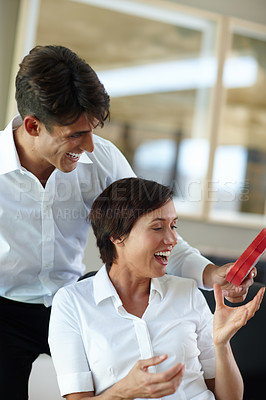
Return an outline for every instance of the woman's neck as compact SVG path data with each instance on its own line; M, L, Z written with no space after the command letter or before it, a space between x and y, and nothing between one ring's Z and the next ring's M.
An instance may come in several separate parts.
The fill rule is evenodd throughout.
M144 277L138 277L134 275L130 270L125 267L121 267L117 264L113 264L109 272L109 277L117 292L119 296L126 311L141 318L145 311L148 305L149 299L150 289L150 285L151 279Z

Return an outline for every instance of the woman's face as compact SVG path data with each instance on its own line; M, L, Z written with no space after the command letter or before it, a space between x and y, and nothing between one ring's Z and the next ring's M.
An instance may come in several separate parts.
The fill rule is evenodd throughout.
M162 276L165 274L169 256L173 248L177 243L177 237L176 228L177 218L175 208L172 200L170 200L161 207L151 212L140 217L135 223L128 237L123 242L121 249L120 256L123 257L123 264L131 270L137 277L149 277L149 278Z

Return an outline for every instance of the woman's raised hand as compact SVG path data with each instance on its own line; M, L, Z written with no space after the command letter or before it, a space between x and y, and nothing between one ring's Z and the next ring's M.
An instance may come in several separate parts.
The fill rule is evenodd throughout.
M216 306L214 316L213 327L214 345L227 344L230 340L239 329L246 324L249 319L253 317L255 313L259 308L265 291L264 287L259 290L257 294L253 299L253 300L244 305L237 307L229 307L224 304L224 299L220 285L214 284L214 291Z

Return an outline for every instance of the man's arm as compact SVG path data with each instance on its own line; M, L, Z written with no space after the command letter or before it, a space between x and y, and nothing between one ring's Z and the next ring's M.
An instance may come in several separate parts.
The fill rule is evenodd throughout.
M203 281L204 276L203 273L207 265L211 264L211 261L201 255L198 249L192 247L178 234L178 242L172 251L169 260L167 267L167 273L178 276L194 279L197 283L198 287L204 289L209 289L213 286L208 287L208 284ZM209 279L209 273L208 276Z

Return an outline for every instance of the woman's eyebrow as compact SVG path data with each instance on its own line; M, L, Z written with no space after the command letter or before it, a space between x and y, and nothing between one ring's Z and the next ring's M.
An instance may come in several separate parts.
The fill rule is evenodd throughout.
M167 218L162 218L158 217L154 219L150 222L152 223L158 221L165 221L166 219ZM177 221L178 219L178 217L176 217L171 221Z

